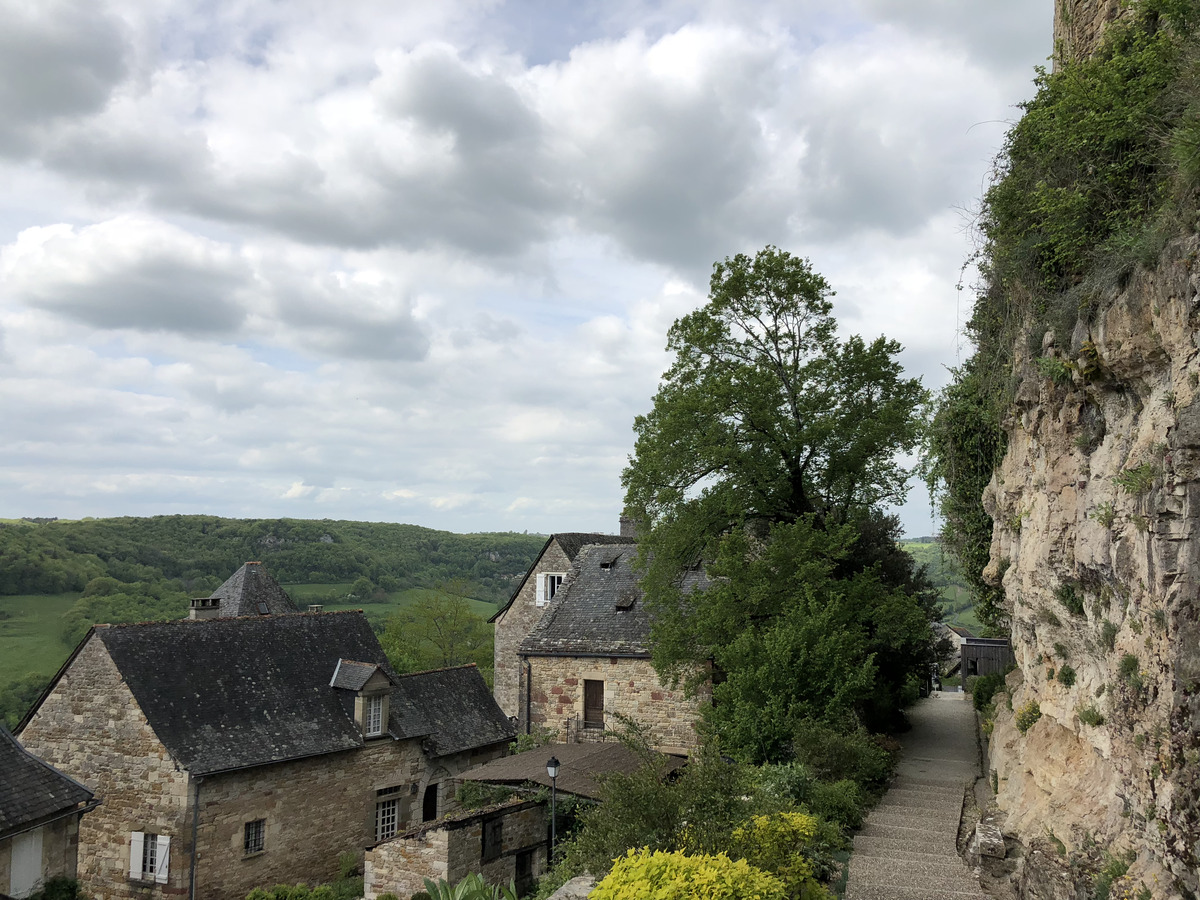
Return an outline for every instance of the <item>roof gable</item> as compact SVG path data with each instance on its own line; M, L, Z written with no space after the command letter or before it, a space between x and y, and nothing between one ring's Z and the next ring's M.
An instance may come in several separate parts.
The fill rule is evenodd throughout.
M0 722L0 772L4 773L0 781L0 837L75 810L92 799L93 792L26 751Z
M633 568L638 546L625 538L623 543L606 542L581 548L573 567L548 609L521 645L519 653L531 655L648 655L651 619L643 603L639 575ZM685 592L705 588L709 581L701 570L686 572L683 582Z
M586 546L601 544L630 544L633 539L624 536L594 533L557 533L550 536L505 605L488 619L488 623L495 623L507 612L528 582L531 575L540 570L539 565L546 552L553 543L557 545L569 561L573 563L581 550Z
M298 612L295 604L275 579L268 574L260 562L247 562L210 595L210 599L220 599L220 617L231 617L263 615L279 615Z

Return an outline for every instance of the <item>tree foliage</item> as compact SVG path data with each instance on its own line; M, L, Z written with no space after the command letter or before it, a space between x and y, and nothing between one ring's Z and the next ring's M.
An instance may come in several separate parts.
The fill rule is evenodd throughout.
M380 642L394 668L399 672L419 671L475 663L488 675L492 671L494 650L492 627L472 611L465 597L455 593L439 592L429 594L389 617Z
M808 718L834 720L858 712L880 725L897 706L906 683L925 660L935 596L908 556L895 547L896 523L879 513L880 504L904 499L908 475L897 456L917 446L926 394L918 380L903 378L896 341L837 337L829 286L807 261L769 246L752 258L742 254L715 265L708 305L678 320L669 331L668 349L676 355L647 414L635 420L636 450L623 475L627 509L644 529L640 549L648 605L655 615L653 638L656 667L672 681L704 678L710 660L726 678L716 689L712 720L730 748L750 760L776 759L785 754L795 723ZM707 591L682 595L679 575L706 560L714 581Z

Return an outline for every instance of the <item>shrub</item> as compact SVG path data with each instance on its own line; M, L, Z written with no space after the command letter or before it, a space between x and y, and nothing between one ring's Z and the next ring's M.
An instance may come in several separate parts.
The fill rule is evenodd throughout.
M1119 673L1121 678L1135 691L1140 692L1144 684L1142 676L1139 670L1140 664L1138 658L1133 654L1127 653L1123 655L1119 664Z
M464 781L459 787L456 793L456 798L462 809L473 810L501 803L510 798L515 793L513 789L504 786L487 784L480 782Z
M1069 362L1058 357L1040 357L1033 361L1036 368L1042 376L1058 384L1071 383L1074 366Z
M750 897L759 900L785 900L787 895L782 881L743 860L732 860L725 854L688 856L680 852L669 853L642 848L629 850L627 854L616 861L610 873L598 883L589 896L593 900L641 900L650 896L658 900L745 900Z
M1128 872L1129 862L1125 860L1106 853L1106 864L1096 876L1094 883L1095 900L1109 900L1111 889L1114 882L1119 880Z
M1066 687L1071 687L1075 684L1076 678L1076 671L1069 665L1064 665L1058 670L1057 679L1059 683Z
M77 881L65 876L57 876L47 880L41 888L28 896L28 900L87 900L86 896L81 890Z
M1075 585L1069 582L1064 582L1055 589L1055 594L1059 602L1073 615L1083 617L1085 613L1083 599L1078 593Z
M1069 661L1070 655L1068 648L1060 642L1055 642L1053 648L1056 656L1061 659Z
M1155 464L1147 462L1135 467L1123 470L1120 475L1113 477L1112 482L1129 494L1138 495L1144 494L1150 490L1154 481L1160 473L1158 468Z
M856 829L861 826L864 815L862 791L854 780L844 779L834 782L817 782L812 785L808 802L809 809L822 818L836 824L844 830Z
M1100 632L1100 639L1102 644L1108 651L1112 651L1115 647L1115 640L1119 631L1118 627L1112 622L1107 619L1103 621Z
M783 812L770 815L757 815L733 830L732 845L735 853L755 867L776 876L783 882L787 896L821 896L820 889L814 878L814 869L811 861L804 855L803 850L812 844L817 834L818 822L814 816L796 812Z
M973 688L973 702L976 710L982 711L991 703L995 693L1004 689L1006 674L1014 667L1010 666L1004 673L992 673L979 677L975 682Z
M812 720L806 720L797 727L794 736L794 753L796 761L808 768L818 778L825 781L853 780L870 792L881 790L892 773L892 757L873 740L864 729L846 733Z
M1093 727L1097 727L1104 724L1105 718L1094 705L1088 705L1077 709L1077 716L1083 724Z
M1030 700L1019 709L1015 715L1015 725L1021 734L1025 734L1041 716L1040 706L1036 701Z

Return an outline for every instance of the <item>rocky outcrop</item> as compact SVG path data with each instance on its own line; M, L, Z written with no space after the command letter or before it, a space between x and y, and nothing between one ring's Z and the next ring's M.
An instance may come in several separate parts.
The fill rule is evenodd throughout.
M1007 424L1008 450L983 499L995 522L989 576L1004 583L1018 668L1002 697L989 750L999 804L1008 816L1005 829L1028 842L1049 837L1067 855L1102 849L1134 860L1124 882L1157 897L1194 896L1200 888L1200 608L1200 349L1200 240L1193 238L1169 246L1155 269L1135 271L1121 287L1091 298L1093 314L1083 316L1072 334L1027 335L1018 348L1016 409Z
M1054 17L1055 61L1056 65L1067 59L1083 57L1092 54L1098 46L1104 29L1108 24L1122 15L1128 8L1128 4L1122 0L1055 0Z

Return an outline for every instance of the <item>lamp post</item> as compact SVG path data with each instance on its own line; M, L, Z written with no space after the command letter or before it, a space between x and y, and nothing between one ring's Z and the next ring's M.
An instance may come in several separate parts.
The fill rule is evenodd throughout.
M547 761L547 772L551 780L551 828L550 861L552 863L556 840L556 780L560 764L558 759L553 756Z

